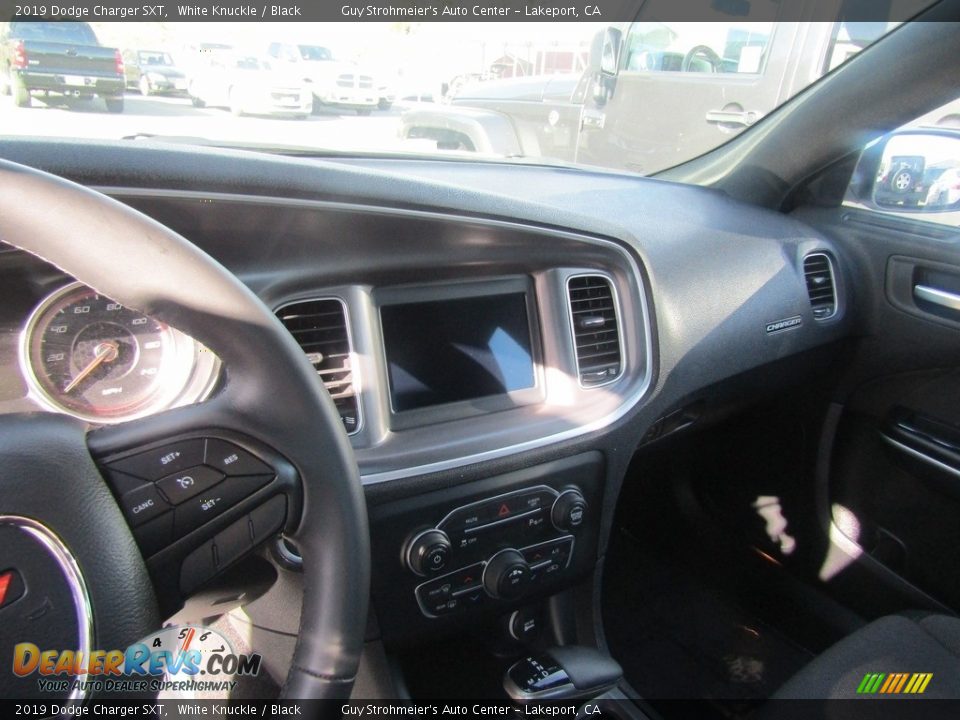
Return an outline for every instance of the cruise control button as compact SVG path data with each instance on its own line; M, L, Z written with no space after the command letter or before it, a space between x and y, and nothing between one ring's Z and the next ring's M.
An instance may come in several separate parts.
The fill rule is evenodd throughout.
M150 481L155 481L174 472L203 463L205 442L201 437L170 443L157 448L109 463L109 468Z
M207 440L205 459L205 463L228 476L258 475L273 474L273 469L248 452L224 440L211 438Z
M121 496L119 503L131 526L135 527L139 526L169 510L170 506L161 496L154 484L145 484L140 487Z
M224 478L223 474L211 468L204 466L196 466L173 474L159 480L157 484L163 494L171 504L178 505L217 484Z
M219 483L209 490L201 493L177 506L175 510L174 532L176 537L182 537L228 509L244 498L270 482L272 475L229 478Z

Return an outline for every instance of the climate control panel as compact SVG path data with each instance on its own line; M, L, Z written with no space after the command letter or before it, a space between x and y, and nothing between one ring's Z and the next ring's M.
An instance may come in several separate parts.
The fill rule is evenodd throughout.
M499 613L558 591L585 575L596 563L605 464L600 452L589 452L516 471L379 504L368 501L373 543L373 600L383 622L384 637L413 639L434 627L441 631L459 618L469 618L473 612Z

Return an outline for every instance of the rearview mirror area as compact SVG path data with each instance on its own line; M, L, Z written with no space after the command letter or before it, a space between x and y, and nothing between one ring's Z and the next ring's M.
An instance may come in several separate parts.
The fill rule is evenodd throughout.
M907 131L892 135L885 144L872 188L872 200L876 207L890 211L915 213L934 212L939 213L960 211L960 130L940 129Z

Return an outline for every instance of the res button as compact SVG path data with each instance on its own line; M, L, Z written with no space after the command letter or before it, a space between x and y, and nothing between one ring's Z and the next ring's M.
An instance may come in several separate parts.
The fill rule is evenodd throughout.
M205 463L227 476L264 475L274 473L273 469L250 453L227 441L211 438L206 441Z

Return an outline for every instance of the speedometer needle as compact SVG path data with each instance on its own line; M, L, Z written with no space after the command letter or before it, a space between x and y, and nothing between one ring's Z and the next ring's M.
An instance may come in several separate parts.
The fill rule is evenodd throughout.
M118 343L112 341L109 341L98 344L94 351L95 357L63 390L64 393L69 393L76 387L97 368L104 362L112 362L118 357L119 351Z

